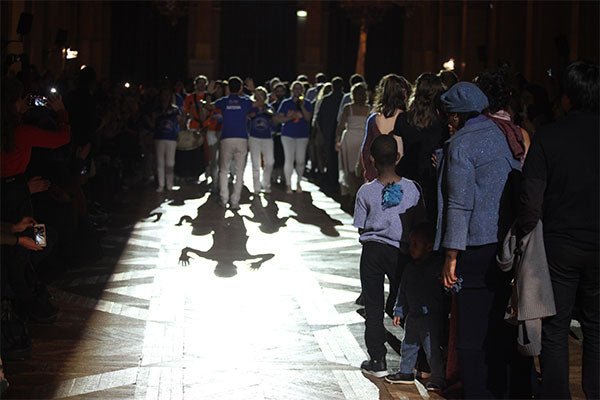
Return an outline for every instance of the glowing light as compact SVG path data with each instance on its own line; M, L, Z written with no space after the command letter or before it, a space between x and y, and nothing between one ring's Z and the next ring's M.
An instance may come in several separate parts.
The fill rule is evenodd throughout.
M78 54L78 51L76 50L71 50L70 48L66 50L66 59L73 59L77 58Z
M130 88L130 83L128 82L127 81L124 85L125 88Z
M86 68L86 66L84 63L82 66L81 64L80 70L84 70L82 69Z
M455 60L451 58L451 59L444 63L443 64L444 69L448 71L454 70L455 66Z
M302 18L306 18L307 16L307 11L303 10L298 10L296 14L298 16L296 17Z
M50 89L50 92L54 94L57 93L57 89L53 87L53 88Z

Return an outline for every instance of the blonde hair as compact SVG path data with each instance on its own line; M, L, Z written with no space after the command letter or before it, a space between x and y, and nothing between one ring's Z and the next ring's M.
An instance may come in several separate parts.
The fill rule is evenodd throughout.
M367 101L367 95L366 88L365 84L361 82L362 83L357 83L352 86L350 96L353 103L361 105L366 105Z
M254 101L255 101L257 100L256 96L256 92L259 91L261 91L264 95L264 101L266 102L268 99L268 94L267 89L262 86L258 86L260 87L255 88L255 92L253 96Z
M302 89L302 95L304 94L305 90L304 84L300 81L297 80L293 82L292 83L290 86L290 91L293 91L295 85L300 85Z

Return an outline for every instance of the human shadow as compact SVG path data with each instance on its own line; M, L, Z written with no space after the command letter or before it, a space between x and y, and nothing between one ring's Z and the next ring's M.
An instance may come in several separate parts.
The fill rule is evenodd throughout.
M279 212L279 208L274 198L266 195L267 205L263 206L262 202L259 196L254 196L251 202L250 209L253 215L251 217L244 215L243 217L247 219L248 221L260 224L259 227L260 231L264 233L271 234L278 232L281 228L285 227L289 217L279 218L278 214Z
M216 227L224 216L226 211L226 209L218 205L218 195L214 194L210 194L207 199L197 210L197 214L195 219L188 215L181 216L176 226L182 226L184 222L192 225L192 235L197 236L201 236L209 234L215 231Z
M273 258L274 254L268 253L252 255L248 252L247 248L248 234L242 216L235 212L232 216L225 218L211 218L216 222L212 225L213 231L213 246L207 251L203 251L189 247L183 248L179 258L179 263L183 266L189 265L190 261L190 253L206 259L216 261L217 265L214 272L216 276L223 277L231 277L237 275L237 268L234 262L239 261L254 260L250 265L250 269L257 270L261 267L263 263Z
M177 191L172 191L165 195L168 200L170 200L167 205L175 207L183 206L186 200L197 199L202 198L210 190L210 186L204 181L200 183L191 185L189 184L183 184Z
M302 224L312 225L317 226L324 235L332 237L337 237L341 236L335 226L343 226L342 222L333 218L324 210L317 207L313 204L312 195L308 191L301 194L282 194L277 193L272 195L275 200L289 203L291 206L291 211L296 214L289 216Z

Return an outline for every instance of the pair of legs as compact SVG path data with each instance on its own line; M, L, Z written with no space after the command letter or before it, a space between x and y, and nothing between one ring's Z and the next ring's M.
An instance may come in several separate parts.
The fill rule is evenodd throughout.
M401 353L400 373L405 374L412 374L416 364L419 351L422 348L426 355L431 371L431 381L440 387L444 387L444 364L442 352L443 332L443 316L439 314L429 315L414 315L408 314L405 324L405 336L402 342Z
M494 261L498 245L494 244L469 247L459 255L456 271L457 276L463 275L463 288L457 293L457 334L456 349L463 388L463 397L469 399L503 398L510 394L511 398L530 398L534 392L535 376L533 358L519 355L516 344L517 328L504 321L505 310L511 293L510 281L511 275L501 272Z
M398 288L401 274L401 267L399 267L399 249L393 246L381 243L369 241L363 244L360 262L360 274L361 284L365 305L365 341L368 353L371 359L380 361L385 360L386 350L385 344L386 338L386 331L383 322L385 305L384 304L384 278L388 276L391 293L393 288Z
M569 352L568 337L571 319L574 306L578 306L578 316L583 334L582 379L583 390L587 398L592 399L600 398L599 380L600 370L600 350L599 341L600 329L599 318L600 298L599 294L600 288L598 269L599 256L598 251L584 250L558 241L552 242L546 241L546 249L557 314L542 321L542 348L540 359L542 382L540 397L545 399L554 398L566 399L571 397L569 387Z
M253 181L253 189L254 193L260 193L261 187L268 191L271 185L271 175L274 163L274 146L273 139L266 139L250 137L248 143L252 163ZM261 154L264 161L264 166L262 184L260 179L261 161Z
M169 140L155 140L157 170L158 186L158 190L162 190L166 187L168 191L172 189L174 178L174 173L175 157L177 142Z
M243 177L248 149L248 139L236 138L228 138L220 140L219 155L219 176L220 198L222 205L229 203L234 208L239 205L243 183ZM230 167L233 167L233 172L235 176L234 189L230 199L229 193L228 178Z
M300 184L304 171L305 165L306 151L308 144L309 138L294 138L282 135L281 140L284 152L285 161L284 162L284 176L289 190L291 187L291 178L294 167L298 176L298 184Z

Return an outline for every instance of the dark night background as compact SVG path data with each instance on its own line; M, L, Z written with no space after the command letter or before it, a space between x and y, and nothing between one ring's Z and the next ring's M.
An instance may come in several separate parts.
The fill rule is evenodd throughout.
M220 69L219 78L226 78L232 75L252 76L260 83L276 75L291 80L300 72L296 67L297 37L297 5L293 2L253 2L225 1L220 3L221 15L219 61ZM161 14L152 2L115 2L112 6L111 49L111 76L114 81L137 80L147 83L165 76L176 79L187 77L186 58L188 18L182 17L174 27L167 17ZM380 77L392 71L399 71L402 64L402 29L403 9L395 6L382 22L369 28L366 63L366 78L374 85ZM339 3L331 1L324 5L329 8L328 31L328 66L325 71L330 76L340 75L347 78L354 72L359 33L359 27L348 20Z

